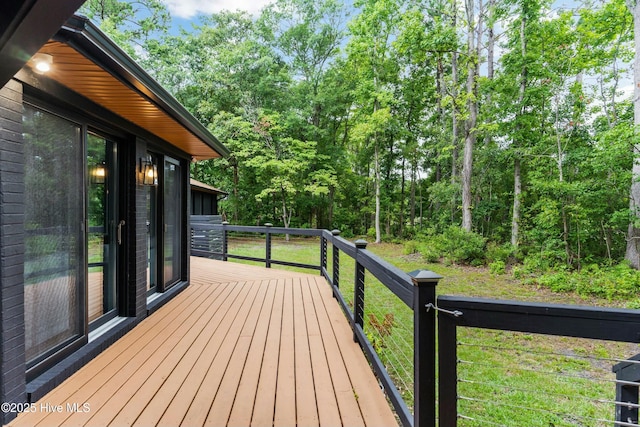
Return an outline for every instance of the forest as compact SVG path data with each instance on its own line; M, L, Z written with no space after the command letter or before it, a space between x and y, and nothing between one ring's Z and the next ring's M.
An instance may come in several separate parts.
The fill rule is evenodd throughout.
M577 270L624 264L628 242L634 242L637 218L631 195L635 150L633 78L635 2L620 0L587 0L560 5L548 0L352 0L277 0L256 16L236 10L200 17L192 27L171 31L171 17L162 1L89 0L80 12L94 20L184 105L233 153L228 158L193 162L192 177L229 192L221 207L229 223L253 225L268 223L288 227L317 227L341 230L343 236L366 235L369 241L406 241L405 250L436 258L449 252L455 261L474 263L521 263L531 269Z

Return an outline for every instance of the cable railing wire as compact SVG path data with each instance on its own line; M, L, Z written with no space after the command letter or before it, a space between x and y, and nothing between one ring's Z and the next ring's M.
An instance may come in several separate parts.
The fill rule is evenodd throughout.
M560 371L542 371L538 369L520 367L519 370L552 376L559 376L596 382L599 381L607 381L613 383L626 383L619 380L596 379L591 377L578 375ZM478 365L476 366L489 367L495 369L495 364L485 363L479 362L475 362L462 359L458 359L458 363L461 364ZM633 382L629 382L628 381L629 385L638 384Z
M398 321L397 308L391 301L395 301L396 297L389 292L376 279L369 279L365 285L364 310L365 333L368 337L407 404L411 407L414 399L413 390L413 344L408 342L404 335L411 335L413 330L412 322Z
M559 397L587 401L604 404L609 404L617 406L625 406L631 408L640 408L640 404L636 404L627 402L623 402L607 399L590 398L585 396L578 396L549 392L542 390L536 389L535 393L551 397ZM459 378L457 382L462 383L486 386L499 389L507 389L510 391L517 391L525 393L530 393L534 391L530 389L515 387L511 385L507 385L495 383L470 380Z
M608 361L618 363L624 362L624 363L640 365L640 360L593 356L589 355L571 354L541 351L534 349L529 349L523 350L522 348L510 347L495 346L484 344L477 344L459 341L458 346L476 347L494 350L507 351L512 351L520 353L524 353L547 356L569 357L579 359L604 361Z
M478 343L468 339L456 340L457 347L470 349L458 356L456 362L460 366L458 376L458 418L472 423L468 425L505 425L501 414L491 422L484 419L488 414L519 413L520 420L528 418L542 422L534 425L547 426L546 421L549 416L549 426L629 426L639 427L634 419L618 420L620 408L637 411L640 407L638 403L622 401L614 392L618 386L640 387L640 380L632 381L613 377L615 364L636 369L640 361L609 354L613 348L608 348L602 356L580 346L565 350L531 348L527 342L520 346ZM496 373L498 380L487 379L481 374L486 371ZM539 376L533 386L527 387L532 374ZM498 354L505 360L495 359L491 354ZM512 335L500 338L512 339ZM514 423L521 426L522 420ZM592 390L584 394L582 390ZM463 420L461 426L467 425Z
M579 419L604 423L614 423L614 420L603 419L580 415L578 415L561 412L540 408L533 408L528 406L505 403L469 397L462 395L458 396L459 400L469 401L479 403L504 407L508 408L548 414L560 417L564 417L569 416L574 419Z
M500 427L513 427L507 425L479 418L476 418L464 415L458 414L458 419L470 421L473 421L478 424L483 425L493 426ZM622 421L608 421L608 423L612 423L616 426L627 427L638 427L639 424L635 423L631 423ZM567 424L567 427L575 427L575 424ZM554 424L555 427L560 427L558 426Z

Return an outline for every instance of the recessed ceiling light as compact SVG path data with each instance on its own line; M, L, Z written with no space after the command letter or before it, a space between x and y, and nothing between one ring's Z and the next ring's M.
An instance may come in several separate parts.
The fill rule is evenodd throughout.
M51 55L42 53L38 53L33 56L32 60L34 65L34 70L38 73L42 74L47 72L51 70L51 65L53 61L53 57Z

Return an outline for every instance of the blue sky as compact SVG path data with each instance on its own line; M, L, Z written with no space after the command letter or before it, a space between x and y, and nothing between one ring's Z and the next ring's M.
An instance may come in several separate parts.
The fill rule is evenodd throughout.
M187 22L199 14L209 15L215 12L219 12L223 10L242 10L247 11L252 14L256 14L266 5L272 2L272 0L162 0L168 7L174 19Z

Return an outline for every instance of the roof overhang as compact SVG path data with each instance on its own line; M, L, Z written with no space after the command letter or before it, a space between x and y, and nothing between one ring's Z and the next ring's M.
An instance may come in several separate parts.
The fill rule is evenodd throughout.
M132 59L110 39L85 17L72 16L55 36L37 51L52 56L51 70L46 73L46 77L53 80L182 150L197 160L202 160L229 155L228 149L221 143L191 114Z
M226 197L229 193L206 184L191 178L190 180L190 184L193 189L200 192L214 194Z
M0 3L0 87L4 86L24 65L39 48L56 33L68 18L83 4L84 0L5 0Z

